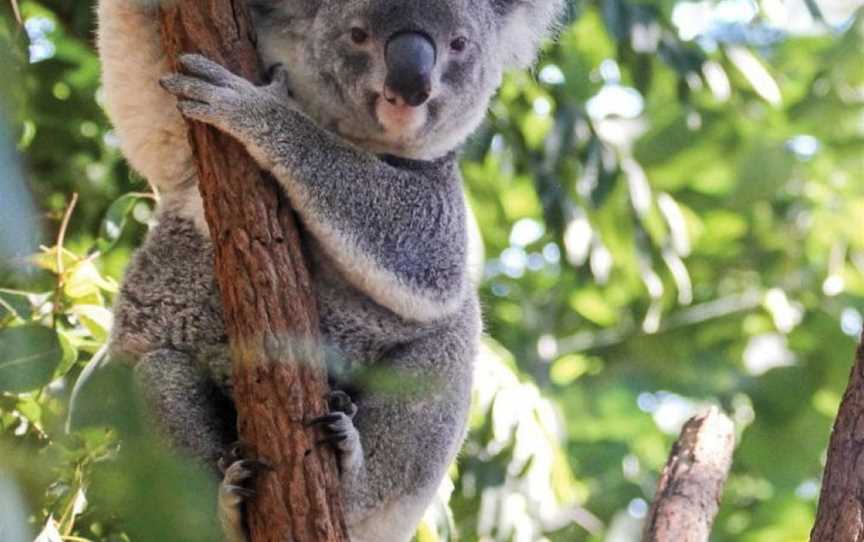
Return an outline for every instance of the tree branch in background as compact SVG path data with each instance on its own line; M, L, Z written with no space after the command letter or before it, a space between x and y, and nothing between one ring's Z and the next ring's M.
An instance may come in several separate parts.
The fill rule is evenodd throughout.
M720 499L731 464L735 442L734 423L716 407L712 407L707 413L693 417L684 426L678 440L674 445L660 479L654 501L649 512L643 536L643 542L708 542L713 521L718 511Z
M835 421L829 444L817 515L810 540L821 542L836 542L857 541L864 538L864 464L861 460L864 449L864 334L856 352L856 354L849 381Z
M20 11L18 4L18 0L10 0L11 7L16 21L19 25L23 23Z
M326 413L327 378L318 344L319 321L314 294L304 263L300 239L289 203L270 177L264 175L238 142L212 128L190 122L190 138L197 157L200 188L215 250L215 272L224 307L224 318L234 363L234 392L240 436L252 456L269 462L275 470L261 474L256 486L257 497L248 504L247 517L253 542L340 542L347 539L339 491L337 467L332 451L327 446L316 446L316 432L306 426L306 421ZM253 32L246 10L246 2L226 0L166 3L162 10L163 41L167 55L175 65L179 53L199 52L253 81L260 82Z

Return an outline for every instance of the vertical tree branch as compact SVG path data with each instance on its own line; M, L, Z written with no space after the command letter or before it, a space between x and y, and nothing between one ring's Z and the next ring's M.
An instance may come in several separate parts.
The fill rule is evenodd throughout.
M316 446L315 431L305 426L309 419L326 413L326 375L318 345L319 322L313 289L304 265L300 239L290 205L272 179L264 175L238 142L212 128L192 122L189 136L198 161L199 185L215 251L215 272L224 308L224 318L234 363L234 392L240 436L255 457L268 461L275 469L259 477L256 498L248 505L247 518L253 542L339 542L347 539L340 498L336 462L329 448ZM245 0L199 0L164 4L161 17L165 51L174 66L179 53L199 52L255 82L260 82L258 60Z
M864 335L862 335L851 371L849 382L839 409L830 439L821 490L817 515L810 540L821 542L851 542L864 540L864 463L861 459L864 455Z
M648 515L643 536L643 542L708 542L714 518L718 511L720 499L731 464L735 440L734 423L718 409L713 406L707 413L693 417L684 426L678 441L674 445L660 479L654 501Z

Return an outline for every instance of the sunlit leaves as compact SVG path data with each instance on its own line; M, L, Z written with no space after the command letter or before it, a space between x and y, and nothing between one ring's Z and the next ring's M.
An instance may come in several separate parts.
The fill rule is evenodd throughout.
M718 398L729 403L745 426L746 455L761 469L774 445L775 427L812 436L798 459L776 467L764 482L777 495L789 496L797 483L818 476L818 454L827 428L817 424L837 405L824 390L813 393L812 405L785 410L777 401L783 373L808 379L830 378L833 397L842 392L851 351L851 338L860 330L864 261L860 236L863 195L857 179L864 167L860 93L864 72L860 57L862 38L857 27L836 39L824 36L783 36L760 27L711 28L709 20L691 39L714 31L706 41L676 41L675 33L663 34L657 45L662 62L645 63L633 50L634 7L618 0L587 6L538 69L558 111L575 111L575 115L557 117L541 155L515 120L531 114L533 90L520 75L505 90L494 117L495 143L488 148L483 171L466 178L478 209L513 206L509 197L499 198L512 178L533 171L544 212L508 219L507 214L482 211L481 226L492 257L509 249L511 226L518 220L546 221L545 240L559 244L561 263L513 276L497 275L488 288L490 330L517 354L518 365L565 389L560 402L571 428L570 462L595 465L591 503L608 518L632 499L651 500L650 485L641 495L615 477L625 458L633 481L664 460L666 443L645 426L636 398L665 396ZM752 497L737 498L733 484L728 520L718 522L717 540L736 540L754 528L791 539L800 527L776 527L785 515L780 507L736 508ZM759 376L750 375L745 360L763 337L774 337L796 356L796 368L776 367ZM638 122L629 121L622 100L611 100L585 111L615 85L641 90L644 103ZM819 334L837 337L828 355L815 339ZM661 27L675 4L657 4ZM602 367L591 372L585 359L603 358ZM541 337L548 353L557 351L550 361L537 351ZM560 209L563 220L557 226L548 209ZM631 474L634 456L642 466L641 475ZM819 361L827 355L839 365L828 368ZM817 326L811 311L828 311ZM544 81L545 65L560 76ZM597 458L605 453L619 459L605 464ZM768 503L760 492L756 507ZM699 4L710 13L719 6ZM764 47L749 48L759 38Z
M593 374L597 374L602 370L603 362L601 358L579 354L569 354L555 360L550 371L550 377L553 383L562 387L571 385L578 379L584 375Z
M774 106L779 106L782 102L781 92L777 83L765 67L751 51L742 47L729 47L726 51L726 55L732 63L744 76L753 88L756 93L770 104Z
M76 304L71 309L71 314L75 315L87 329L94 339L101 342L107 340L111 328L112 320L112 314L110 310L103 306L86 304Z
M615 307L608 303L597 289L586 289L588 288L575 291L570 295L569 302L572 308L587 319L601 326L610 326L616 323L619 317Z
M575 527L560 519L568 516L568 510L579 505L586 497L587 491L574 477L569 464L565 461L559 439L561 434L558 417L552 404L541 396L537 387L528 382L522 382L513 370L513 361L502 348L490 341L484 347L477 361L475 394L472 415L472 432L466 447L470 454L460 465L465 473L455 495L457 520L476 522L476 535L494 540L507 540L520 536L534 539L542 533L566 527L572 532ZM586 511L587 524L598 533L602 522ZM514 498L519 500L520 506L513 507Z

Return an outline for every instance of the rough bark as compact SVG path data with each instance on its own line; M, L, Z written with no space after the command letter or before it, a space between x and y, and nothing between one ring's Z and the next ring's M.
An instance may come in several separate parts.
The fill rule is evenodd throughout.
M210 127L190 122L190 138L197 158L200 188L215 250L215 272L224 307L224 319L234 361L234 390L240 436L250 455L272 464L273 470L260 475L256 485L257 495L246 508L252 542L340 542L347 539L339 491L337 466L330 448L316 445L316 431L306 426L309 419L326 413L327 379L318 344L319 322L313 289L303 259L300 238L289 203L270 177L262 173L240 144ZM260 69L245 0L200 0L193 2L166 3L161 10L164 50L175 66L179 53L198 52L259 83Z
M849 381L835 421L829 444L817 515L810 540L821 542L858 542L864 540L864 459L864 334L856 354Z
M719 507L720 499L731 464L735 441L734 426L731 420L718 409L713 407L707 413L693 417L684 425L680 437L673 447L660 479L654 501L649 512L643 536L643 542L708 542L712 524Z

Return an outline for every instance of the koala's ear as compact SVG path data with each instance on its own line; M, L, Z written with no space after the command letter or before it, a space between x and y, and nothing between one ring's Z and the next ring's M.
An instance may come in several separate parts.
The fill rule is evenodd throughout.
M487 0L492 3L493 9L499 21L499 35L502 46L503 60L508 67L523 68L531 65L535 60L541 41L552 33L563 14L567 0Z

